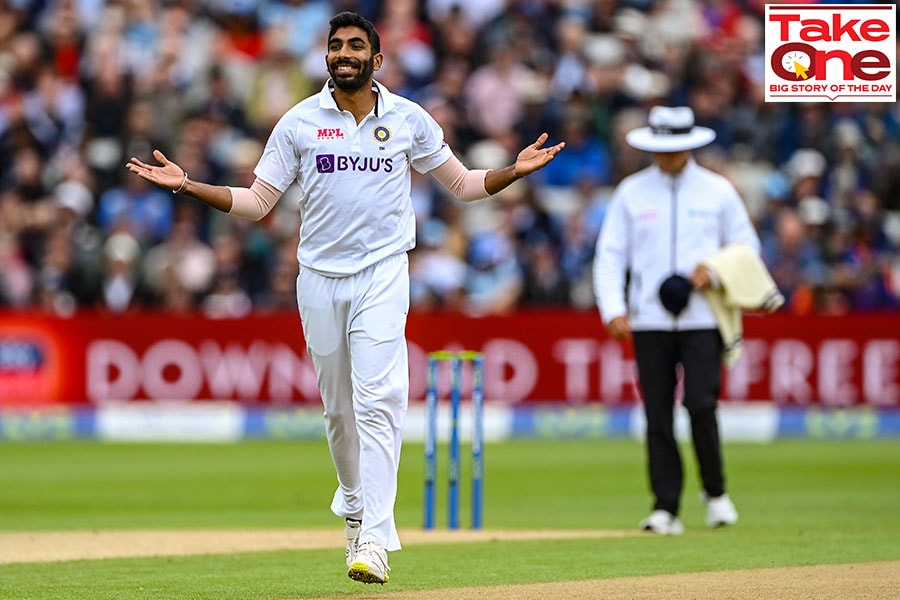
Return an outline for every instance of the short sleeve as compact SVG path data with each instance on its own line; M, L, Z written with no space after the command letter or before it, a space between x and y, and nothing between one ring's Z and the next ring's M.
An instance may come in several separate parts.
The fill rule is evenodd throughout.
M296 120L290 112L282 117L273 129L268 139L262 155L254 170L256 176L283 192L296 180L300 167L300 155L297 146L295 133L297 129Z
M426 173L438 167L451 157L452 151L444 140L443 130L437 122L421 107L415 104L415 109L412 114L411 125L412 130L411 165L420 173Z

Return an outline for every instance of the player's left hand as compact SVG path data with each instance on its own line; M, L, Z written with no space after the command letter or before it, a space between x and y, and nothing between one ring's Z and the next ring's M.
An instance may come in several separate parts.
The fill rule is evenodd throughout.
M699 264L693 271L690 276L690 279L695 290L702 290L714 287L714 284L712 276L708 268Z
M515 168L517 176L524 176L536 171L545 166L554 159L565 146L565 142L561 142L553 146L542 148L543 144L548 140L548 133L542 133L534 143L524 148L518 155L515 164Z

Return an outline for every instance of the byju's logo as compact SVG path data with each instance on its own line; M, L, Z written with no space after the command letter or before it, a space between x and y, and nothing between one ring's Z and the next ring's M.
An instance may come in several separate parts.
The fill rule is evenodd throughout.
M316 156L317 173L328 173L353 171L360 172L366 171L375 173L380 172L390 173L392 170L392 158L386 157L378 157L348 156L328 154L322 154Z
M802 5L765 4L766 102L805 102L825 99L836 102L896 102L896 5L890 4L836 5L806 4Z
M335 169L335 156L332 154L325 154L323 155L317 155L316 160L317 169L318 173L334 173Z

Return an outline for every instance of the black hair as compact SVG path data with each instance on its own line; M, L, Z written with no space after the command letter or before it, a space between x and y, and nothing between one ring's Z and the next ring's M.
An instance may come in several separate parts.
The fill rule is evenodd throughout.
M337 30L344 27L357 27L362 29L366 32L368 40L372 48L373 55L380 53L380 36L375 27L372 23L360 15L354 12L344 11L334 16L329 22L330 28L327 40L331 40Z

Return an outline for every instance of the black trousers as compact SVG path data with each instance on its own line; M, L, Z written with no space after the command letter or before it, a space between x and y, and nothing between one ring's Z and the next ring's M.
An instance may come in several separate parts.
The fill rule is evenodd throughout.
M647 425L646 446L650 486L655 497L653 509L663 509L675 515L679 513L684 477L681 457L674 433L674 410L680 365L683 382L683 404L689 413L693 445L703 487L709 496L715 497L725 493L725 481L716 409L721 386L721 360L723 345L718 329L682 331L640 331L633 334L634 348Z

